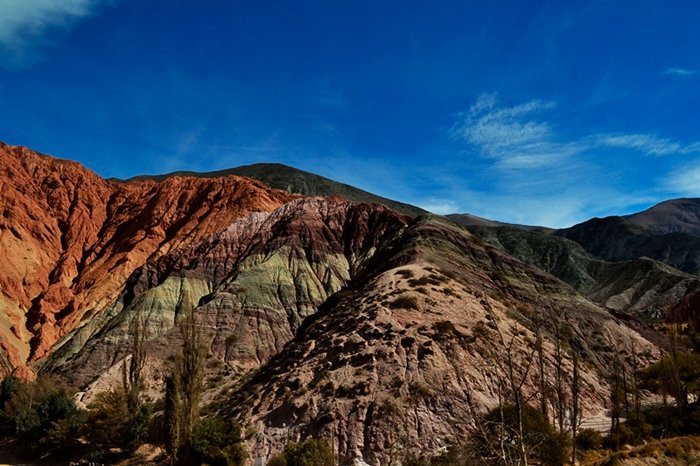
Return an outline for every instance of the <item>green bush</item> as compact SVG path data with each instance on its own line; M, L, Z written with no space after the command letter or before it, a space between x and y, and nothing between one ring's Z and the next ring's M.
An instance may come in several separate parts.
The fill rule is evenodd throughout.
M47 452L60 449L67 450L72 444L76 444L82 427L85 421L85 413L78 409L67 387L52 377L41 377L34 382L18 385L14 380L3 384L6 388L12 385L16 388L4 392L9 394L2 408L2 415L7 433L16 437L22 441L27 448L35 453Z
M419 309L417 300L415 297L407 296L400 296L395 299L389 303L389 308L394 309L404 309L408 310L412 309L417 310Z
M331 448L325 439L308 439L303 442L297 443L291 443L287 445L282 453L276 455L268 462L268 466L335 466L335 458Z
M88 417L90 428L88 432L88 437L91 443L97 447L105 449L113 447L121 447L127 443L129 427L128 422L129 415L127 405L126 395L123 390L110 390L97 394L94 401L88 406L89 412Z
M592 450L601 448L602 446L603 439L601 435L598 431L591 429L583 429L578 432L576 439L576 443L578 447L582 450Z
M126 393L121 389L114 389L97 394L94 401L88 407L88 419L90 428L87 433L87 437L94 446L103 449L108 449L113 447L122 448L133 451L146 441L149 434L152 414L150 405L140 405L133 416L129 413Z
M17 378L11 375L5 377L0 385L0 409L4 409L5 403L16 393L20 390L22 386L22 382Z
M235 466L243 463L247 456L242 444L240 427L234 422L229 422L217 416L200 420L194 427L192 435L192 452L197 464L207 464L213 466Z
M127 439L125 446L129 451L134 451L147 440L149 433L152 415L150 406L146 404L142 404L128 422Z
M688 399L688 395L700 396L700 354L679 352L676 357L675 362L671 357L667 357L647 367L639 372L641 387L657 393L665 392L670 393L676 392L680 399L676 399L677 404L683 406L687 405ZM677 378L678 387L673 387L673 381Z

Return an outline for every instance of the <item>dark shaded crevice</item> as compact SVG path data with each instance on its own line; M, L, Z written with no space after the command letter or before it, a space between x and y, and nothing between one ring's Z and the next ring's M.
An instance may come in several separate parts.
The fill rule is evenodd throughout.
M117 192L112 191L105 207L105 217L100 228L100 229L96 235L96 242L92 244L89 248L85 249L77 266L77 277L84 271L87 264L87 260L94 254L101 238L105 236L107 228L112 217L112 212L117 209L114 206L117 200Z

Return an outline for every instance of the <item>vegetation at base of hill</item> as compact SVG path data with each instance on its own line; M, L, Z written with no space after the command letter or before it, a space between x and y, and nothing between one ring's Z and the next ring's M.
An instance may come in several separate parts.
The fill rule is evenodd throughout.
M593 429L582 429L578 434L576 440L577 447L582 451L600 449L603 444L603 437L600 432Z
M166 428L162 415L153 415L154 405L142 403L137 416L130 416L127 395L121 387L98 394L86 409L79 408L74 401L73 391L53 377L43 376L32 382L23 382L9 375L0 383L0 438L16 438L24 447L23 455L29 460L39 458L43 461L78 459L106 462L131 455L142 443L163 444L166 436ZM237 424L217 416L198 418L193 425L188 459L181 464L207 464L213 466L241 465L247 456L242 445L241 430Z
M224 420L220 417L210 417L199 421L193 428L192 437L192 461L197 464L206 464L212 466L242 465L247 456L242 444L241 429L236 423Z
M42 377L31 383L24 383L9 375L3 381L0 387L0 436L5 437L14 437L21 441L30 454L38 456L53 453L75 445L85 423L86 413L77 408L70 389L52 377Z
M549 421L538 409L525 406L519 414L517 407L510 405L505 405L493 409L478 419L477 423L480 427L469 440L459 445L452 445L436 456L425 456L407 455L400 464L408 466L472 465L476 466L518 464L523 452L519 450L522 445L527 453L527 462L544 465L562 465L567 463L569 452L569 439L567 434L558 432ZM520 427L521 420L524 436L522 444L515 439Z
M141 394L143 387L142 373L146 359L145 321L135 319L132 323L132 356L124 362L123 385L96 395L86 409L79 408L74 399L74 392L53 377L43 376L32 382L23 382L10 375L0 383L0 438L13 437L27 446L22 453L29 459L110 462L129 457L144 443L163 445L170 456L170 464L207 464L213 466L235 466L243 463L246 458L239 426L235 423L217 416L201 417L199 409L203 390L204 368L207 354L193 316L190 312L182 319L180 330L183 336L183 347L180 355L176 358L172 375L167 378L165 404L161 403L162 412L156 410L156 405L143 402Z
M267 466L334 466L336 463L335 455L326 440L310 438L302 442L288 444L282 452L272 457Z
M151 441L155 431L151 405L140 404L135 416L130 415L126 393L119 388L98 394L94 402L85 409L78 408L74 398L74 391L53 377L41 376L32 382L22 382L12 376L7 376L0 385L0 435L4 438L11 437L20 441L27 459L35 458L63 460L78 456L96 459L103 458L109 449L118 449L128 455L144 442Z

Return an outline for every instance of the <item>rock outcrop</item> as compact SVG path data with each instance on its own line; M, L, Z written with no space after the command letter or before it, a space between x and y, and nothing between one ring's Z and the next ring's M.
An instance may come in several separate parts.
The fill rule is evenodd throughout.
M25 148L1 145L0 150L0 254L4 260L0 273L0 329L0 339L7 367L15 367L40 358L63 336L110 304L121 291L131 273L149 260L224 229L237 219L254 212L273 210L298 196L269 188L259 182L235 176L213 178L173 177L161 182L142 180L129 183L111 182L103 179L79 164L42 155Z
M303 198L289 203L270 213L255 213L234 222L222 232L208 236L198 242L163 255L136 270L121 294L103 313L73 332L46 363L44 369L63 373L76 386L85 386L94 382L127 355L130 329L134 318L144 317L152 345L159 348L151 362L155 366L160 366L179 347L176 320L186 311L194 310L200 319L213 356L238 372L256 368L278 353L294 335L304 319L314 313L330 295L340 290L361 271L378 246L390 235L403 228L407 219L383 206L351 203L335 198Z
M390 464L410 453L435 452L467 435L476 413L497 405L507 350L511 347L516 372L524 378L524 398L536 401L539 395L536 369L529 370L538 330L542 334L548 382L553 384L555 335L562 331L568 348L575 348L584 362L582 370L582 400L585 413L598 414L604 410L609 391L605 379L614 355L650 361L658 354L653 344L557 279L479 241L463 229L436 218L417 220L377 250L364 272L348 288L332 296L282 351L250 378L218 394L223 413L236 417L255 433L249 445L254 457L263 461L289 441L312 435L329 439L345 465L360 460L373 465ZM570 350L566 350L565 373L571 374Z

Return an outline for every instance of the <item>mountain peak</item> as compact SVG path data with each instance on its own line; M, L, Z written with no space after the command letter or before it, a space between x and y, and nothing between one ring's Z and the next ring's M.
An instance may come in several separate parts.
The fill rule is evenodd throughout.
M642 212L625 216L626 220L631 223L646 230L659 234L674 233L688 233L697 235L700 234L700 198L680 198L665 201L655 205Z

